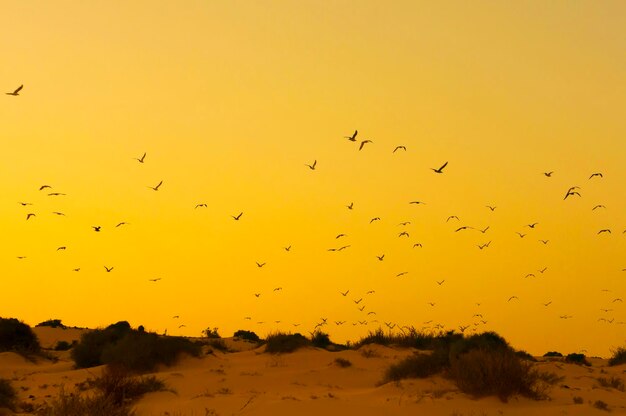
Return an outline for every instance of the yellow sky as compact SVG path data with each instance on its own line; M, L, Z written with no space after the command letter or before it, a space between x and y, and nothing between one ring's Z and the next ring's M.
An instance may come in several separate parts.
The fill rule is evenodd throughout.
M1 253L0 316L18 317L31 324L56 317L71 325L96 327L123 320L168 334L198 335L207 326L218 326L223 336L245 328L263 335L275 329L309 332L322 317L333 323L323 328L335 341L353 340L386 322L430 328L439 323L451 330L463 325L500 332L515 346L539 355L550 349L605 355L625 341L626 306L615 298L626 297L626 126L622 118L626 104L626 5L622 2L473 2L163 1L35 2L2 1L0 86L8 93L24 83L20 96L0 96ZM357 128L359 140L373 140L361 149L346 139ZM571 186L580 186L581 197L562 198ZM431 171L449 161L441 175ZM135 161L146 151L145 164ZM157 192L148 188L164 181ZM337 253L327 249L351 246ZM318 160L314 171L305 166Z

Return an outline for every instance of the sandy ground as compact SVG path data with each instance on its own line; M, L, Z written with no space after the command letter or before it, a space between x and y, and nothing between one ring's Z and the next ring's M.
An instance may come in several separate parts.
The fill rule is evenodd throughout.
M616 376L626 380L626 365L609 367L605 359L591 359L592 367L586 367L555 361L541 361L535 364L542 370L554 372L565 378L552 388L549 400L537 401L515 396L507 404L494 397L475 399L458 391L454 384L439 376L380 385L385 369L391 364L415 352L411 350L372 345L356 350L333 352L309 347L291 354L270 355L248 343L228 340L228 345L239 352L223 353L215 351L200 358L185 357L175 366L162 369L154 374L163 380L172 391L151 393L143 397L136 405L137 416L294 415L437 415L454 416L529 415L599 415L607 413L592 406L598 399L608 404L611 414L626 414L626 393L615 389L600 387L597 378ZM0 353L0 378L10 379L22 400L37 405L55 396L61 388L72 392L77 383L99 376L101 368L75 370L68 352L53 352L60 359L55 363L45 360L31 362L15 353ZM66 330L46 328L35 328L43 346L50 346L61 340L70 341L80 336L81 330ZM348 359L353 365L343 368L335 363L336 358ZM583 404L574 404L574 397L583 398Z

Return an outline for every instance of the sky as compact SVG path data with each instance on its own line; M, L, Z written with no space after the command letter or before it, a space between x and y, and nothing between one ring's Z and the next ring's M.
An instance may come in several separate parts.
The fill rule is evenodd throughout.
M208 326L227 336L242 328L263 335L277 330L310 333L318 323L337 342L353 341L377 328L436 330L497 331L515 347L538 355L550 350L606 356L626 342L626 270L626 125L623 118L626 105L626 6L623 2L367 1L184 1L2 1L0 88L9 93L24 84L18 96L0 96L1 270L0 317L16 317L32 325L48 319L61 319L68 326L97 327L123 320L163 334L197 336ZM563 198L574 185L578 194Z

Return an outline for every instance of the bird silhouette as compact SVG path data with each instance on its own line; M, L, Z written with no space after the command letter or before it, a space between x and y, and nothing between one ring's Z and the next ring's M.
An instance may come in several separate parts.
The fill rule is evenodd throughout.
M115 267L110 267L104 266L104 267L106 271L107 272L111 272L114 268Z
M66 246L61 246L56 249L57 251L62 250L66 250Z
M517 296L511 296L508 300L507 302L509 302L514 299L520 300L519 299Z
M588 178L591 179L594 177L598 177L602 178L603 176L603 174L599 172L598 173L594 173Z
M317 162L315 159L312 165L306 164L305 165L309 167L311 170L315 170Z
M494 206L487 205L486 207L490 209L492 212L496 210L495 209L498 207Z
M609 229L602 229L598 231L597 234L606 233L611 233L611 230Z
M163 182L162 180L154 187L147 186L149 187L147 188L149 188L155 191L158 191Z
M352 201L350 204L346 206L347 208L351 210L353 209L353 205L354 205Z
M483 229L479 229L480 232L484 234L490 227L491 226L487 226L487 227Z
M290 245L286 247L283 247L285 251L289 252L291 248L291 245Z
M408 274L408 272L401 272L397 274L396 277L398 277Z
M385 256L384 254L380 256L377 255L376 257L377 257L379 261L383 261Z
M92 228L93 228L95 232L100 232L101 230L101 226L92 226Z
M365 144L370 143L374 143L370 140L364 140L362 141L361 142L359 148L359 152L363 148Z
M256 262L256 265L260 268L262 268L266 263L264 262L262 263Z
M39 189L40 191L47 188L49 189L53 188L49 185L41 185Z
M208 208L207 204L205 203L202 203L195 205L195 209L202 207L207 208Z
M462 226L458 228L454 231L457 232L463 230L469 229L473 229L473 227L469 226Z
M536 221L535 223L529 224L528 223L527 227L532 228L534 229L537 224L538 226L538 224Z
M64 196L67 194L58 192L54 192L52 193L48 193L48 196Z
M418 247L422 248L422 244L420 243L415 243L413 246L413 248Z
M12 92L9 92L5 93L6 95L17 96L19 95L19 93L23 88L23 84L22 84Z
M380 219L380 217L375 217L370 220L370 224L375 221L379 221Z
M65 214L61 212L55 211L51 213L58 216L65 216Z
M28 220L32 217L34 217L37 215L33 213L28 213L26 219L27 220Z
M401 145L400 146L396 146L392 153L394 153L398 150L402 150L406 151L407 150L405 146Z
M446 161L441 167L437 169L433 168L431 168L435 173L439 173L439 174L443 173L443 169L447 166L448 162Z
M347 292L341 292L341 291L339 292L342 296L346 297L347 295L350 291L350 290L345 291Z
M409 221L404 221L406 222L402 222L397 225L399 226L405 226L411 224L411 222Z
M358 305L363 299L364 298L360 298L357 300L353 300L354 303Z
M543 267L545 268L538 270L539 272L543 274L547 269L547 267Z
M116 226L117 227L115 228L125 225L129 224L125 222L121 222L117 224Z
M409 204L413 204L417 205L421 204L425 204L425 202L419 201L412 201L410 202L409 203Z
M597 209L599 208L603 208L607 209L606 208L604 205L598 204L600 205L595 205L592 209L592 211Z
M440 287L445 281L445 279L441 281L436 281L436 282Z
M456 219L458 222L459 220L458 216L454 215L452 215L450 216L446 219L446 222L449 222L449 220L454 219Z
M549 301L549 302L542 304L546 307L549 306L552 302L553 301Z
M551 177L554 172L555 171L551 171L549 172L544 172L543 174L547 177Z
M540 239L539 241L545 245L547 245L549 241L550 240L546 240Z
M144 151L144 154L140 157L142 158L133 158L136 160L141 163L145 163L144 162L146 155L146 154Z
M20 205L24 206L33 205L32 203L26 202L19 202Z
M231 216L233 219L237 221L240 220L241 216L242 216L243 212L239 212L241 213L236 216Z
M347 236L346 235L346 234L341 233L339 234L335 237L337 239L343 237Z
M515 232L521 237L519 238L523 238L527 235L519 232Z
M157 282L163 279L161 278L155 278L151 279L148 279L148 281L153 282Z
M404 236L409 237L409 233L405 231L404 231L400 233L399 236L400 237Z
M355 130L353 134L350 136L344 136L344 138L346 138L351 141L356 142L356 137L358 133L358 130Z

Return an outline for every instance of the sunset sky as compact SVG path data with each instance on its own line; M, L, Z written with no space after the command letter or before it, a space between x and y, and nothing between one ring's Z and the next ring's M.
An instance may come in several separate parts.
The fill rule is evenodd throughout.
M0 96L0 176L2 195L0 206L0 316L19 318L32 325L54 317L69 325L96 327L122 320L162 333L197 336L209 325L228 337L237 329L253 330L262 336L273 330L308 332L325 317L329 324L321 328L337 341L353 340L387 323L433 330L435 326L497 331L514 346L538 355L553 350L606 356L626 339L626 287L626 3L619 1L519 2L465 1L63 1L2 1L0 88L3 94L24 85L18 96ZM573 185L581 195L564 196ZM358 128L357 143L346 139ZM449 162L440 175L432 171Z

